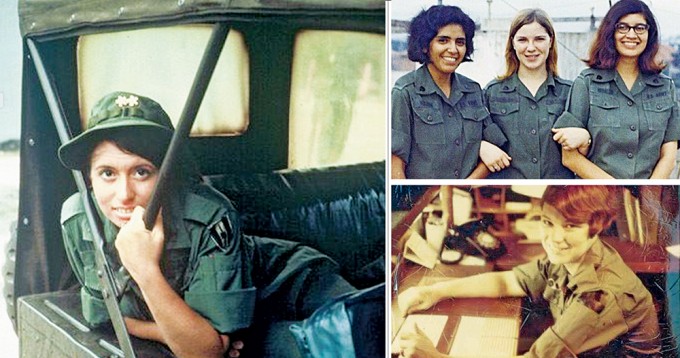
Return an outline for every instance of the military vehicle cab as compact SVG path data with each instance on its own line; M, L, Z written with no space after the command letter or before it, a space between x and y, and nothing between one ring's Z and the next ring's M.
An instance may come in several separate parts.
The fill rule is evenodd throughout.
M155 99L168 113L177 126L186 108L192 107L196 115L188 138L183 142L193 153L204 178L229 197L240 212L244 233L304 242L338 261L344 276L359 289L384 283L386 114L385 7L383 0L216 1L196 0L43 1L19 0L18 7L24 54L23 61L20 199L12 260L5 268L5 291L10 317L14 320L22 357L123 357L133 352L138 356L171 356L170 351L155 343L132 338L128 349L115 324L91 328L82 317L77 285L64 252L59 216L62 201L79 189L73 173L61 166L56 153L62 141L81 132L95 101L113 91L128 91ZM213 46L216 38L224 45Z

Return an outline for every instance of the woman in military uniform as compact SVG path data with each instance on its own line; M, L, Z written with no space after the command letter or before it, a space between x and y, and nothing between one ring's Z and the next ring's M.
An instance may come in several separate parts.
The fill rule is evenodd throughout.
M483 104L481 88L477 83L455 72L461 62L470 61L474 50L473 41L475 25L471 18L456 6L432 6L412 19L408 41L408 58L424 65L397 80L392 91L392 139L391 174L393 179L425 179L429 178L458 179L477 177L480 148L481 143L491 145L481 139L503 135L498 128L485 128L485 124L492 124L488 112Z
M563 111L571 83L557 76L557 48L554 29L548 15L541 9L528 9L520 12L511 23L505 52L506 64L505 73L489 83L483 93L494 123L500 127L504 134L503 141L492 143L503 149L513 159L509 166L499 171L492 165L486 165L492 172L488 178L507 179L573 179L573 173L561 164L561 147L552 138L553 134L551 130L555 120ZM587 131L581 130L584 135L588 136Z
M531 302L547 302L555 323L540 336L526 352L521 352L526 357L629 357L660 357L659 327L652 297L641 281L612 247L601 241L598 235L612 223L614 215L611 203L619 192L615 186L551 186L544 192L542 208L543 238L541 243L548 257L517 266L511 271L487 273L408 289L398 297L398 304L403 314L426 309L443 299L461 297L529 297ZM431 342L417 332L400 338L403 355L409 357L438 357L444 355L436 351Z
M120 303L128 331L135 336L164 343L178 356L222 357L225 353L237 357L244 344L240 341L230 342L234 333L255 325L261 325L257 331L259 344L249 344L251 353L271 340L279 349L275 352L256 352L254 356L300 356L287 326L269 331L272 322L305 318L323 303L340 294L355 291L353 287L337 274L336 264L315 250L291 242L241 235L238 215L228 199L208 185L202 183L189 155L183 152L177 172L173 174L168 196L161 198L161 212L152 230L146 230L143 220L144 209L150 200L160 167L174 129L168 116L158 104L151 99L129 93L117 92L104 97L95 105L84 132L59 148L59 158L68 169L81 170L89 180L102 223L106 242L104 250L115 272L124 267L131 277ZM61 222L66 251L73 270L81 285L82 312L89 324L96 325L109 320L96 274L93 240L80 195L76 193L62 205ZM125 282L126 278L118 275L117 280ZM253 317L257 305L258 317Z
M622 0L613 5L603 19L591 47L587 63L590 68L585 70L575 79L566 110L556 122L555 128L586 128L593 138L586 156L572 148L589 144L581 138L576 138L566 135L557 140L563 145L563 163L582 178L604 178L637 179L650 178L665 179L669 177L674 165L680 131L680 121L674 83L671 79L661 73L664 65L655 61L659 46L657 22L646 4L638 0Z

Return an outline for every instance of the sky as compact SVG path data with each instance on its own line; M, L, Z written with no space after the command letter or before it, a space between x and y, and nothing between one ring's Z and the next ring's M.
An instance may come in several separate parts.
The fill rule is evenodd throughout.
M608 9L610 0L487 0L442 0L443 5L453 5L458 6L474 20L479 23L488 17L489 5L487 1L491 1L491 16L496 18L500 17L511 18L518 10L537 7L543 9L552 17L587 17L591 15L591 8L597 18L604 16ZM656 17L659 24L661 37L667 37L680 35L680 0L645 0ZM409 20L421 10L437 4L437 0L390 0L390 7L391 17L395 19ZM612 0L613 4L617 0Z
M19 34L17 4L17 0L1 0L0 5L0 124L0 142L10 139L18 139L20 134L21 76L21 39Z

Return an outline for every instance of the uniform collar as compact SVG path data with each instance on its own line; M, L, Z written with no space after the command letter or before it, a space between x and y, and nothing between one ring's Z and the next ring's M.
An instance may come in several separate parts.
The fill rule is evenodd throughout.
M586 254L582 263L579 267L578 273L570 275L567 287L574 292L577 288L580 291L588 291L600 285L595 271L601 266L604 258L604 245L598 237L594 237L589 240L596 240Z
M425 64L416 70L415 87L416 93L420 95L427 95L441 92L441 91L434 81ZM462 77L454 72L451 76L451 85L452 92L460 91L466 93L475 91L475 88L470 83L462 81Z
M520 80L517 72L516 72L508 78L503 84L500 91L506 93L516 91L520 86L521 81ZM555 82L553 74L549 72L545 83L549 90L555 88Z

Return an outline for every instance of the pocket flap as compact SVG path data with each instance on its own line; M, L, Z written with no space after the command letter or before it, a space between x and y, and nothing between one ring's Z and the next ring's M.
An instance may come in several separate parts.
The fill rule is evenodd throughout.
M480 121L488 117L489 113L485 107L467 107L460 110L462 117L466 120L476 121Z
M515 112L519 110L519 102L501 103L493 102L489 104L489 110L491 114L498 115L506 115Z
M673 105L673 101L667 98L657 100L649 101L643 101L643 107L645 111L664 112L670 109Z
M610 109L617 108L619 107L619 103L617 98L608 96L593 96L591 100L593 105L604 109Z
M424 123L432 125L436 124L440 124L444 122L443 117L441 113L437 113L434 109L427 107L414 107L414 111L417 117Z

